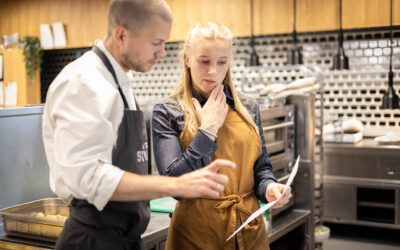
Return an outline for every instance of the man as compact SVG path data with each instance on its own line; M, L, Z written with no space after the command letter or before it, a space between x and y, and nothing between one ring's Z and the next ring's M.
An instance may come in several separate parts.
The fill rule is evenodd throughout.
M43 116L43 137L46 153L50 168L50 187L59 197L70 202L70 215L56 244L56 249L140 249L144 247L139 236L145 231L148 224L150 213L148 200L164 196L171 196L191 198L204 196L217 197L228 180L226 176L216 173L220 167L234 168L234 164L227 161L217 161L202 169L180 177L146 176L147 168L147 139L143 116L138 106L131 90L127 73L131 70L147 72L158 59L165 56L165 42L169 37L172 21L171 11L164 0L116 0L111 2L109 7L107 33L103 41L81 57L65 67L50 86Z

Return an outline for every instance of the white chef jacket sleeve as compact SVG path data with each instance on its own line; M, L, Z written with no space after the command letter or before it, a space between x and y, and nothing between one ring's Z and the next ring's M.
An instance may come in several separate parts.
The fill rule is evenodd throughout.
M54 178L53 185L54 191L60 196L71 196L80 199L85 199L99 210L103 209L116 189L122 177L124 171L117 167L112 165L112 151L115 140L115 132L111 118L113 118L112 109L115 105L116 95L120 98L118 92L110 86L99 86L96 81L88 82L78 76L70 80L65 80L49 91L52 91L46 107L50 110L46 111L53 127L53 143L48 143L47 147L55 147L48 151L52 153L53 162L49 162L51 178Z

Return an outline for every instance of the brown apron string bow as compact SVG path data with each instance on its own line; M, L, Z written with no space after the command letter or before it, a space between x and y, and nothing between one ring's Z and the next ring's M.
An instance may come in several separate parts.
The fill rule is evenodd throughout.
M240 224L244 222L251 216L252 212L247 209L244 204L243 200L250 196L254 192L248 192L243 194L237 195L229 195L213 199L216 200L221 200L214 205L214 209L219 210L227 208L234 210L229 213L231 217L230 220L235 227L237 226L237 215L236 211L238 211L240 222ZM258 229L259 225L258 220L254 220L244 227L244 230L249 230L254 231ZM232 232L227 232L227 238Z

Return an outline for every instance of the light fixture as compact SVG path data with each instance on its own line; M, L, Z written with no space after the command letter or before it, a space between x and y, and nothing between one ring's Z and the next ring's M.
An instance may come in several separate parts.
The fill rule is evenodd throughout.
M258 54L257 53L254 45L254 27L253 6L253 0L250 0L250 8L251 14L250 12L251 22L251 36L250 38L251 52L247 59L246 60L246 66L259 66L261 65Z
M296 0L293 0L293 38L292 47L289 51L287 57L287 63L288 65L292 65L303 64L303 59L301 51L299 47L297 47L297 42L296 23Z
M388 88L387 92L385 92L382 100L382 104L381 109L399 109L399 98L396 93L393 87L393 81L392 60L393 52L392 43L393 33L392 28L393 30L392 23L392 0L390 2L390 55L390 61L388 77Z
M344 38L343 39L342 19L342 0L339 0L340 4L339 13L340 21L340 25L338 41L338 50L336 55L334 55L333 60L332 70L348 70L349 68L349 59L345 54L343 46L343 42Z

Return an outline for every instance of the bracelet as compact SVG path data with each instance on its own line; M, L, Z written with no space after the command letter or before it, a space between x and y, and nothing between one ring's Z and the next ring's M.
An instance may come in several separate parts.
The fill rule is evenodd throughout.
M207 130L200 127L198 127L198 131L199 130L207 134L212 136L217 139L219 137L217 135Z

